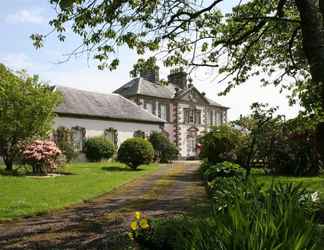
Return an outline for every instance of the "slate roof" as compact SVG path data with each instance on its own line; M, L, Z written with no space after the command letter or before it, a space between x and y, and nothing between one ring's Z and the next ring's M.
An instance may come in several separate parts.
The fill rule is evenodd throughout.
M219 107L229 109L229 107L224 106L215 101L211 99L206 97L206 98L208 101L210 105Z
M127 83L118 89L113 92L117 93L127 97L133 96L138 94L155 97L165 98L172 99L174 96L175 90L170 87L166 87L156 83L151 82L141 77L140 78L136 78Z
M60 115L83 116L96 118L109 119L127 120L143 122L156 123L164 123L164 121L156 117L140 107L131 101L122 96L118 94L106 94L98 93L87 91L66 87L56 86L56 91L59 91L63 96L63 102L56 108L56 113Z
M141 77L137 78L136 78L125 84L116 90L114 92L126 97L129 97L138 95L142 95L161 98L171 99L175 98L176 89L175 91L176 86L174 84L170 83L167 85L159 85L161 84L151 82ZM206 97L204 97L209 104L210 105L228 109L228 107L226 107ZM182 95L190 89L185 89L181 90L181 88L178 93L178 95Z

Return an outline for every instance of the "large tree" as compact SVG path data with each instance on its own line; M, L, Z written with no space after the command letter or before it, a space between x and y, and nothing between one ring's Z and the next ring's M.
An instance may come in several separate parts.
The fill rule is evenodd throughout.
M223 80L228 84L224 94L237 85L256 75L264 76L261 80L263 84L273 84L292 90L292 97L298 98L308 111L314 115L319 121L317 129L319 148L324 156L324 124L323 120L324 92L324 0L237 0L233 1L236 5L230 14L225 15L217 8L222 0L78 0L50 0L57 10L57 16L49 23L58 34L58 39L63 42L66 37L66 27L70 26L73 32L81 37L81 43L69 56L86 52L100 62L99 68L115 69L119 65L118 48L126 45L131 49L135 49L140 56L149 51L157 51L159 56L164 53L164 62L166 66L184 65L190 67L210 67L215 68L215 73L223 75ZM32 36L36 47L41 47L47 35L36 34Z
M18 73L14 73L1 64L0 65L0 155L3 159L7 170L12 170L13 166L13 161L21 149L21 146L29 140L34 138L47 136L51 129L54 116L54 110L61 98L59 94L55 92L48 86L41 83L37 76L29 77L23 72Z

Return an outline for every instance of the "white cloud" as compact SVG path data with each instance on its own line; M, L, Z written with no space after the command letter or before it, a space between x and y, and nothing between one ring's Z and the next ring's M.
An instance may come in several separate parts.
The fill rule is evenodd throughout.
M21 52L19 53L14 53L0 54L0 63L2 63L8 67L13 70L26 70L30 74L37 74L48 71L55 67L55 65L48 64L37 60L37 56L36 58L34 58L25 53Z
M10 14L5 18L5 21L8 23L14 23L12 24L21 23L27 23L40 24L46 22L46 18L42 15L42 9L37 8L32 10L30 9L26 9L18 10L16 13Z
M10 68L17 70L24 69L28 69L34 66L33 63L27 55L23 53L12 53L2 56L0 56L0 61Z

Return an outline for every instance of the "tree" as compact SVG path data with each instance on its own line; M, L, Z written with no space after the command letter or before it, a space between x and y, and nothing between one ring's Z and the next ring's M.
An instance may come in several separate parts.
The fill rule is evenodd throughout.
M16 74L9 70L4 65L0 64L0 155L3 159L7 170L13 170L13 161L25 143L34 138L47 136L51 129L54 116L54 110L60 99L60 95L52 90L50 87L40 82L38 76L28 77L24 71Z
M274 145L274 142L283 122L283 116L279 115L275 115L276 110L277 112L277 107L271 107L267 104L253 103L251 106L251 110L252 114L248 116L242 117L238 120L233 122L234 124L239 126L241 130L247 133L247 139L239 146L242 151L239 158L240 162L239 162L246 170L246 176L249 176L252 166L252 161L255 160L263 159L264 161L271 162L269 157L271 157Z
M98 61L100 70L108 67L111 71L119 65L118 48L125 45L134 50L140 55L144 55L148 51L154 51L165 52L165 66L185 65L189 67L212 67L225 76L221 81L226 81L228 85L223 94L227 93L232 88L244 82L251 77L263 73L266 77L260 80L265 84L273 84L292 90L292 102L299 98L308 112L314 114L318 122L317 126L318 148L324 157L324 69L324 2L320 0L250 0L243 4L241 0L236 0L236 5L230 14L224 15L217 9L218 4L224 0L203 1L190 0L127 0L50 0L51 4L56 6L58 15L49 23L58 34L58 39L63 42L66 37L66 24L71 24L73 32L81 37L82 43L66 58L81 53L93 54ZM32 38L36 47L42 47L45 38L49 35L33 34Z

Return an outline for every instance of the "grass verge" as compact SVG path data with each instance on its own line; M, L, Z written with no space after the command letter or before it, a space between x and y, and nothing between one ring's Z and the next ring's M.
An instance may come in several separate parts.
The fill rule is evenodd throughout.
M1 190L0 195L0 220L5 220L39 214L46 213L52 210L62 208L70 205L79 203L94 198L110 191L115 188L139 177L152 172L158 169L158 165L148 165L142 166L136 171L131 170L124 165L116 162L108 163L84 163L67 165L65 169L70 175L45 178L40 178L29 176L16 176L0 175Z

